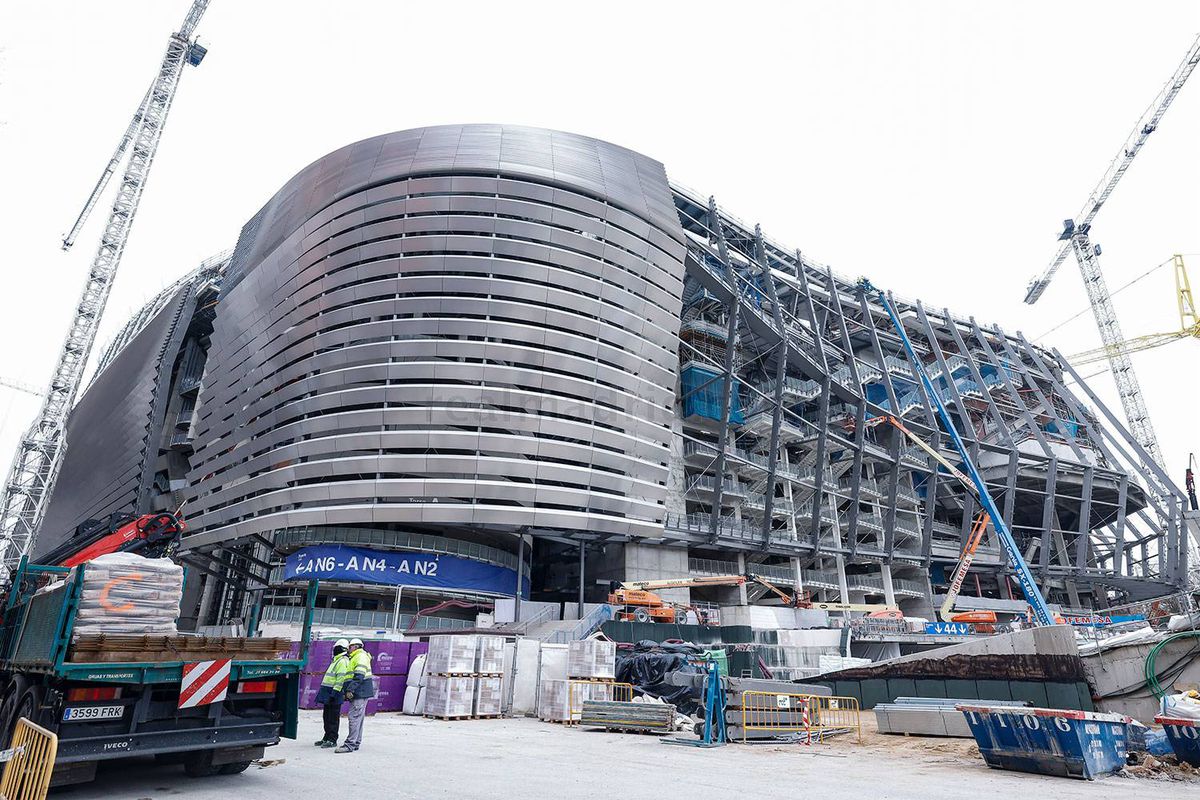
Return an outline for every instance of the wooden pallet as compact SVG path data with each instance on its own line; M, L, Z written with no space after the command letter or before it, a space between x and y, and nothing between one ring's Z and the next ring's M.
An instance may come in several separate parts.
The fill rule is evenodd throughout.
M470 720L493 719L502 719L504 715L500 714L478 715L452 716L444 716L425 714L425 718L443 721L457 721Z
M548 719L541 719L540 721L567 726L575 726L579 725L579 720L570 720Z
M222 659L247 660L277 660L291 648L291 640L282 638L240 637L214 637L190 635L84 634L74 638L67 660L74 663L177 662L192 662Z

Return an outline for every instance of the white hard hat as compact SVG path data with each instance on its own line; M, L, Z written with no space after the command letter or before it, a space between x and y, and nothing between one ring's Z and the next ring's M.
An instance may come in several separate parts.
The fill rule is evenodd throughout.
M335 647L339 647L345 649L349 649L350 642L344 638L335 641Z
M358 638L353 638L349 640L348 647L357 645L358 646L363 646L363 641Z

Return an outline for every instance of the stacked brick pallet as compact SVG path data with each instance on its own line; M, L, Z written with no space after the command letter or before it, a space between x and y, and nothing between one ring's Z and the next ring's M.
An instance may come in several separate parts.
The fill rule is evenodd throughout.
M602 701L625 700L630 698L613 696L612 685L615 680L615 662L616 644L609 641L590 639L571 642L568 647L567 680L543 680L539 688L538 707L538 718L544 721L568 724L579 722L582 703L589 700Z
M502 712L502 688L504 664L504 638L496 636L474 635L431 636L425 669L427 676L424 691L424 716L446 720L499 717Z

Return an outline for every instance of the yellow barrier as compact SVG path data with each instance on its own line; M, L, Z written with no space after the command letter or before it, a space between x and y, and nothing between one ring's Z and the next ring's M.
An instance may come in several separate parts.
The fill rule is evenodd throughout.
M568 702L569 720L578 721L582 714L582 708L584 700L628 702L633 700L633 684L594 680L570 679L568 691Z
M835 697L800 694L752 691L743 691L742 696L742 717L743 741L747 741L747 732L752 730L777 732L805 733L805 743L811 744L815 735L838 729L848 729L856 731L860 743L862 740L861 715L858 699L851 697Z
M0 780L0 800L44 800L47 794L55 762L58 742L57 735L21 717L17 723L8 753L10 757L4 768L3 776Z

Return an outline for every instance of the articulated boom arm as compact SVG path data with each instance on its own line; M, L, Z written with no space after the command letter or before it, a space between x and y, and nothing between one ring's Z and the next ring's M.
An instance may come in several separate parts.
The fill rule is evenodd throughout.
M975 466L940 395L932 384L890 299L864 279L860 284L863 291L874 291L890 318L916 374L919 376L927 396L933 404L944 427L949 435L974 486L980 504L989 516L1016 575L1017 581L1031 606L1034 618L1039 625L1054 625L1055 621L1035 580L984 481Z

